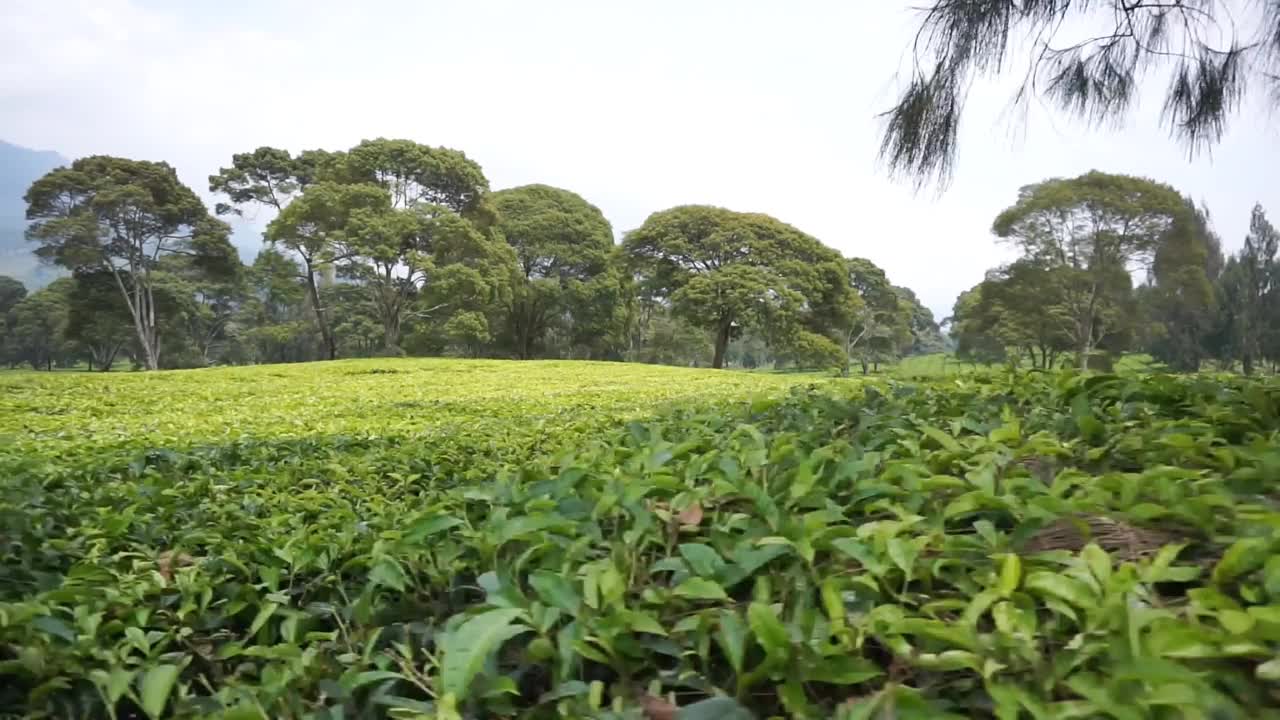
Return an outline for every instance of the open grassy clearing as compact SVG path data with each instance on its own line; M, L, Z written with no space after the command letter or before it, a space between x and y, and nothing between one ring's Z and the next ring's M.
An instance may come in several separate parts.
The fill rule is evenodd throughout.
M404 360L117 376L6 376L0 519L0 704L35 717L337 718L655 718L679 704L681 717L754 717L1275 718L1280 685L1280 383L1239 379L988 374L917 383L848 381L604 364Z

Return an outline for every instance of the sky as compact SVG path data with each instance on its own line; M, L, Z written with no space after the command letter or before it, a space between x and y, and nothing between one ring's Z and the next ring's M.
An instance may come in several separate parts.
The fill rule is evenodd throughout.
M850 256L867 257L885 269L892 282L912 288L939 319L948 316L957 294L981 281L986 270L1013 256L990 235L991 221L1027 183L1096 170L1152 177L1207 205L1227 251L1241 247L1255 201L1280 218L1280 119L1263 107L1247 106L1212 153L1189 158L1158 122L1163 80L1149 77L1137 109L1121 127L1100 132L1039 106L1016 118L1008 113L1009 80L979 81L968 95L955 177L943 193L892 181L877 159L882 112L892 105L910 58L919 2L819 0L649 0L642 2L479 0L227 0L197 3L162 0L1 0L0 5L0 138L29 148L55 150L69 158L99 153L167 162L210 201L206 179L236 153L263 147L345 149L368 137L396 137L459 149L481 164L494 189L539 182L574 190L601 209L619 236L659 209L694 202L774 215ZM235 238L249 260L258 244L262 216L242 221Z

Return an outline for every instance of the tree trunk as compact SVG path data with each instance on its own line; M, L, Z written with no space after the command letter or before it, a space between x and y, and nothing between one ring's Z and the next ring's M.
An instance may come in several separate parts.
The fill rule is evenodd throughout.
M724 364L727 347L729 343L732 326L732 318L721 321L717 331L713 361L712 366L715 369L722 369Z
M1243 373L1248 376L1253 374L1254 364L1252 353L1245 353L1242 360Z
M1093 322L1091 316L1088 320L1084 321L1078 340L1078 359L1077 361L1079 370L1083 371L1088 369L1089 357L1093 348L1092 336L1093 328Z
M309 293L316 319L328 356L329 360L336 360L336 341L328 324L320 299L314 271L309 260L304 260L306 267L306 277Z
M398 350L400 337L400 318L397 316L387 316L384 321L384 350L391 352Z

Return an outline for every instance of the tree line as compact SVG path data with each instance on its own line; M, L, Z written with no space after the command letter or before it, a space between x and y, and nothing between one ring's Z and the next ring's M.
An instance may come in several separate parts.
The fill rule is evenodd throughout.
M1022 188L1015 204L996 216L991 232L1020 251L1018 260L990 271L982 283L960 295L948 323L959 357L982 362L1008 362L1047 369L1071 360L1084 367L1095 361L1105 367L1116 353L1143 350L1175 371L1197 371L1210 362L1220 369L1238 368L1248 374L1263 366L1275 372L1280 364L1280 263L1276 263L1280 237L1261 206L1255 206L1242 250L1225 257L1207 211L1167 185L1140 178L1092 172L1076 178L1052 179Z
M892 285L881 268L864 258L846 258L817 239L768 215L704 206L682 206L654 213L618 244L602 212L572 191L536 184L492 192L480 166L457 150L380 137L342 152L314 150L297 153L266 147L237 155L208 181L219 200L212 213L168 164L103 156L84 157L37 180L26 193L28 235L37 256L71 273L32 294L11 278L0 278L0 316L5 323L0 360L45 369L78 364L107 371L123 358L144 369L397 355L599 359L687 365L870 368L903 355L944 349L938 324L910 290ZM262 248L250 265L241 263L223 216L270 212Z

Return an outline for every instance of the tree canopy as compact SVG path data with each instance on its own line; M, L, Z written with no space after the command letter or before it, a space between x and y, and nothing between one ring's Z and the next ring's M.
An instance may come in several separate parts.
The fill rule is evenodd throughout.
M222 274L233 272L239 261L228 239L228 225L212 217L194 191L182 184L169 164L93 155L76 161L68 168L57 168L35 182L26 194L29 239L38 244L36 255L72 271L110 271L131 315L147 369L159 368L161 347L158 330L155 287L152 278L158 263L165 255L180 254L187 256L205 273Z
M728 342L745 326L759 328L775 343L798 345L831 357L839 348L825 333L834 333L841 320L852 311L853 296L842 257L816 239L767 215L736 212L712 206L682 206L652 214L639 228L625 235L623 250L633 271L647 291L667 302L677 314L713 333L712 367L723 367Z
M992 231L1018 248L1026 261L1050 273L1043 277L1053 302L1039 302L1041 310L1061 319L1064 332L1070 337L1082 368L1091 352L1108 335L1123 331L1130 315L1123 310L1132 288L1129 272L1150 264L1161 241L1187 207L1173 188L1146 179L1092 172L1070 179L1053 179L1022 188L1016 203L996 216Z
M586 347L589 355L600 352L598 338L605 336L620 322L621 279L614 262L615 247L612 228L599 209L571 191L537 183L495 192L488 198L497 216L496 228L515 253L519 277L508 302L502 337L518 358L529 358L545 351L543 345L550 332L562 336L569 347Z

